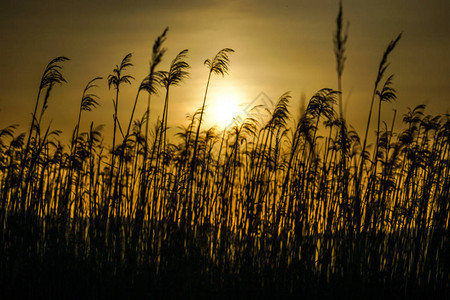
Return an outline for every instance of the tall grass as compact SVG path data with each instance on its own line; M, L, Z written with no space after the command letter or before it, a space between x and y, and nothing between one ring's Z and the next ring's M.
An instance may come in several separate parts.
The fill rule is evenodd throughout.
M340 6L334 40L339 90L324 88L313 95L301 116L295 120L290 113L290 94L285 92L272 107L256 107L248 117L221 132L216 128L204 129L203 118L211 74L227 74L232 49L226 48L205 63L209 70L202 107L187 119L188 124L172 137L167 137L170 88L179 84L188 76L187 50L181 51L172 62L168 71L156 70L166 50L161 47L166 37L167 29L155 40L148 74L139 85L128 127L123 131L118 119L120 88L123 83L130 84L132 77L123 72L132 67L131 54L127 55L108 78L107 83L115 91L112 149L103 144L102 127L92 124L86 132L81 129L81 113L96 108L99 100L90 90L102 87L99 76L90 81L84 90L70 147L67 151L58 137L59 131L41 130L42 119L53 85L64 82L59 63L68 59L63 57L52 60L45 70L39 89L30 129L25 133L17 133L17 124L0 130L0 174L1 220L0 276L1 295L48 296L55 297L86 292L91 296L169 295L190 296L200 293L283 295L301 294L314 296L353 295L437 295L449 289L450 151L450 115L426 116L424 104L409 110L403 117L404 130L394 133L395 116L390 127L381 117L382 104L396 99L392 75L381 85L388 64L387 60L401 36L390 43L381 60L370 105L368 123L363 140L346 122L343 115L341 90L347 34L342 35L343 17ZM150 97L160 88L165 92L162 119L150 126ZM376 135L372 152L367 147L372 111L376 98L378 102ZM135 119L136 104L142 91L149 92L147 109L142 118ZM42 91L46 93L39 117L37 113ZM117 136L117 129L122 133L122 143Z

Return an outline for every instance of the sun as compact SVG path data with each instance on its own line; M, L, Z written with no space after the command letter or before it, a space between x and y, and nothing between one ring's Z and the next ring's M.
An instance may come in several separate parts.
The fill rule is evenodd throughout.
M239 107L240 101L239 96L237 93L229 91L230 92L223 92L215 96L212 102L210 107L211 111L211 123L220 127L221 128L227 127L233 123L234 118L238 117L241 111L240 106Z

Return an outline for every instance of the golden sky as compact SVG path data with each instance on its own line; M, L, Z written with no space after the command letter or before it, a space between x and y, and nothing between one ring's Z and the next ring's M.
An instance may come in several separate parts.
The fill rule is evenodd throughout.
M63 129L68 137L75 124L80 98L86 83L98 75L106 78L127 53L132 52L134 67L127 72L138 80L132 86L124 87L120 98L119 117L124 124L128 120L138 85L148 70L151 47L156 37L168 26L167 51L160 69L166 70L170 62L180 50L189 49L190 78L172 90L169 105L169 126L185 125L184 116L200 107L208 73L202 62L227 46L237 51L230 55L231 61L230 74L225 77L213 76L210 87L209 105L231 97L242 103L249 103L262 91L274 100L287 91L291 91L293 114L303 94L308 100L316 90L326 87L337 89L332 39L338 7L337 0L309 1L119 1L59 1L3 0L0 6L0 128L15 123L21 123L20 131L25 131L29 123L41 75L46 65L52 58L63 55L72 60L65 63L63 73L69 83L54 88L45 117L46 125L51 120L53 129ZM450 0L419 1L381 0L348 0L344 3L344 18L350 22L343 82L343 89L348 122L361 129L367 117L372 89L380 59L388 43L403 31L403 37L390 58L391 64L386 75L395 73L394 87L398 92L398 102L385 105L385 121L391 122L393 108L397 109L400 117L410 107L423 103L428 104L427 112L433 114L445 113L450 107ZM83 131L92 120L97 124L106 124L105 132L111 131L114 92L108 90L105 78L94 91L100 96L100 107L93 112L84 114ZM162 112L163 90L152 101L152 123ZM146 105L146 96L142 96L137 109L137 116L142 116ZM209 123L216 117L209 113Z

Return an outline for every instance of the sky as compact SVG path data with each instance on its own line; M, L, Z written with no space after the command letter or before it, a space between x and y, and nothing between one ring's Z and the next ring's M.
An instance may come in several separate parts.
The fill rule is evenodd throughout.
M106 78L127 53L133 53L132 62L134 66L127 71L137 80L121 91L118 116L122 124L126 124L131 112L138 85L148 71L151 48L156 37L169 25L169 31L165 45L167 49L160 70L167 70L172 59L183 49L189 49L187 61L191 66L189 78L171 90L169 105L169 127L186 125L185 116L201 107L208 71L203 62L225 47L232 48L230 72L224 77L213 75L208 96L207 122L211 126L226 111L226 102L238 102L244 107L262 92L275 102L284 92L290 91L292 112L295 117L302 99L308 99L321 88L337 88L336 66L332 41L338 7L337 0L307 1L302 0L260 1L169 1L103 1L3 0L0 5L0 128L16 123L21 125L18 132L27 131L43 70L49 61L58 56L68 56L71 60L64 63L63 73L68 83L54 88L43 121L46 126L51 123L51 128L64 130L64 137L69 137L75 125L81 96L86 83L98 75L105 78L94 91L100 98L100 106L94 111L82 115L82 131L87 129L92 120L96 125L105 124L105 141L111 136L114 91L108 89ZM350 23L343 80L343 94L346 118L362 135L368 113L371 96L379 62L388 43L403 31L403 37L389 59L391 63L386 75L395 74L393 85L398 93L397 102L383 106L383 119L391 123L394 108L398 111L398 129L403 114L410 108L425 102L428 114L443 114L450 110L450 0L419 1L381 0L344 0L344 19ZM162 115L163 89L152 99L151 116L152 124ZM145 110L147 98L144 94L138 101L137 116L141 117Z

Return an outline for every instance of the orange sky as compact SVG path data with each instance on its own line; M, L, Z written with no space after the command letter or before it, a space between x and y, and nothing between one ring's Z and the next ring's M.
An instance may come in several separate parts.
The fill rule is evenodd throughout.
M337 1L103 1L26 1L3 0L0 9L0 128L15 123L21 123L20 131L25 131L29 124L41 75L45 66L52 58L63 55L72 60L65 63L63 72L69 84L55 87L45 118L45 125L51 120L53 129L64 129L67 138L75 124L81 94L87 82L97 76L106 77L128 52L132 52L134 66L128 72L140 82L147 72L151 47L156 37L166 26L170 27L165 45L168 49L160 68L165 70L178 51L189 49L190 78L179 86L172 89L169 107L169 126L185 125L184 116L200 107L208 73L202 62L226 46L237 51L232 54L230 74L224 78L213 76L211 83L210 105L231 91L243 103L251 102L262 90L274 100L287 91L291 91L294 114L302 94L309 99L315 91L325 87L337 88L332 39L338 7ZM344 1L344 18L350 22L349 38L347 46L347 60L344 71L343 91L347 106L346 115L349 123L360 129L367 118L370 99L379 61L389 41L403 30L404 36L390 58L391 63L387 75L395 72L394 85L399 97L396 103L385 105L385 121L390 122L394 108L402 115L408 108L426 102L430 114L444 113L449 110L450 80L450 2L446 0L418 1L382 0L358 1ZM83 131L92 120L97 124L105 124L105 133L111 131L114 93L108 90L105 78L95 91L100 97L101 107L84 115ZM128 120L138 83L122 89L119 118L124 122ZM162 90L160 96L153 99L152 120L162 113ZM146 102L145 95L137 106L137 117L142 115Z

